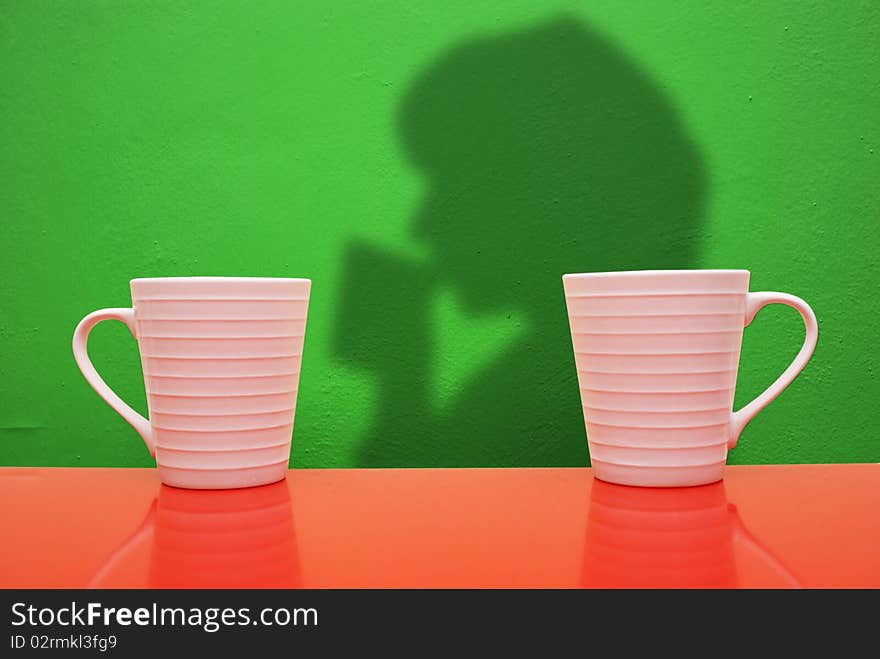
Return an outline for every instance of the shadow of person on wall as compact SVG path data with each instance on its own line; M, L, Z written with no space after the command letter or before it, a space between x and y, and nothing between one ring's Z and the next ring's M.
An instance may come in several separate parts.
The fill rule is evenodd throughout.
M607 40L573 18L561 17L522 31L470 40L447 51L411 84L402 100L397 121L405 153L426 177L427 192L411 224L413 237L428 247L429 263L415 263L380 247L360 243L348 246L335 339L336 356L373 373L379 390L372 423L362 441L357 464L368 467L573 466L587 464L586 440L561 281L563 273L576 272L693 267L706 184L701 158L662 90ZM488 358L488 366L454 384L452 400L440 407L432 394L438 363L455 355L439 354L433 304L439 291L451 290L467 315L506 317L520 325L517 341ZM466 331L447 338L443 344L465 346L471 340Z

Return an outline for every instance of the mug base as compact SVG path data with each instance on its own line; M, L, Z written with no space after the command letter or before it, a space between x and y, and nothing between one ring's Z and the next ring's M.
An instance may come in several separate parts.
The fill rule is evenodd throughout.
M278 464L237 469L196 470L171 467L159 465L158 470L161 481L165 484L174 487L189 489L236 489L260 486L277 482L285 478L288 470L287 462Z
M622 465L592 460L592 465L595 477L603 481L623 485L642 487L686 487L704 485L720 481L723 477L724 463L713 465L681 466L672 467L668 466Z

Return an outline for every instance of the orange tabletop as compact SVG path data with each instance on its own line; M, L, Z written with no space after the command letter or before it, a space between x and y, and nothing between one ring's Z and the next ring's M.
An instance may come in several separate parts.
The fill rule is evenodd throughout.
M840 465L730 466L723 482L694 488L645 489L611 485L594 479L590 468L492 469L291 470L285 481L259 488L221 491L183 490L161 485L154 469L0 468L1 586L50 588L297 587L324 588L419 587L494 588L517 587L880 587L880 464Z

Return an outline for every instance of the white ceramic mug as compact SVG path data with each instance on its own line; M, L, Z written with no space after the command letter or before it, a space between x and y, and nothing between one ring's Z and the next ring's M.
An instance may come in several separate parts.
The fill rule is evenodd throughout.
M131 283L133 308L102 309L86 316L78 325L73 336L73 352L80 370L94 390L140 434L157 463L160 479L170 486L204 489L236 488L272 483L285 477L288 466L311 281L306 279L198 277L132 279ZM139 344L150 418L142 417L116 395L97 373L87 354L87 338L94 324L112 318L126 323Z
M690 486L721 480L728 450L734 447L745 425L788 386L809 360L817 342L818 329L815 315L804 300L778 291L749 293L749 272L745 270L671 270L573 274L563 275L563 280L591 460L597 478L610 482L642 486ZM773 303L787 304L798 310L807 328L804 344L792 363L767 390L739 411L732 410L743 329L763 306Z

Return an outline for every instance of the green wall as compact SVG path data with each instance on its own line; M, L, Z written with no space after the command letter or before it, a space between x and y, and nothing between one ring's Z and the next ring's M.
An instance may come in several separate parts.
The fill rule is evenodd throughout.
M71 357L70 338L78 319L94 308L129 305L129 278L173 275L308 276L313 284L292 462L305 467L584 465L587 453L560 278L563 272L685 267L749 268L753 290L784 290L810 301L820 320L820 339L813 360L792 386L745 430L731 463L880 461L877 304L880 231L880 4L873 2L508 2L355 2L77 1L0 3L0 276L0 465L151 465L138 436L85 384ZM736 406L750 400L782 371L801 345L804 328L794 311L772 306L746 330ZM147 411L135 343L122 324L103 323L91 335L93 362L122 397Z

